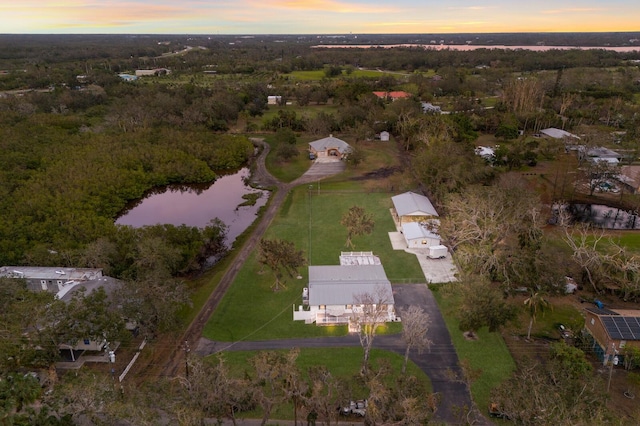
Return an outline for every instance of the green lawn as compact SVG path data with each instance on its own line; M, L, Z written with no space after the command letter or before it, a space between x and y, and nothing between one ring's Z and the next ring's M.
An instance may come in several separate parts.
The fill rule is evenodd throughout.
M314 265L338 264L340 252L350 250L345 247L346 231L339 222L342 215L353 205L361 206L372 215L376 224L373 234L354 238L356 251L372 251L379 256L390 281L396 283L425 281L416 256L392 249L387 232L395 230L389 211L391 202L389 193L374 193L326 191L322 186L319 194L315 185L311 192L307 187L300 187L292 191L266 233L265 238L278 238L296 242L297 248L303 250ZM275 280L268 269L262 270L254 253L244 265L216 311L204 329L203 336L220 341L255 340L294 337L309 337L347 334L346 326L320 327L292 321L292 308L301 303L302 288L307 285L308 276L307 267L300 268L300 279L292 278L287 281L286 286L275 293L271 287Z
M358 374L360 369L363 354L360 347L354 348L332 348L328 349L302 348L296 364L305 375L310 367L320 365L324 366L331 372L332 376L346 382L353 393L350 398L354 400L367 398L367 391L363 386ZM249 360L257 353L253 351L224 352L224 359L231 370L231 374L236 377L244 377L246 373L252 374ZM400 373L404 358L398 354L376 349L372 349L370 356L370 363L375 368L382 359L391 366L391 373L388 378L388 385L392 387ZM416 365L409 361L407 368L407 375L417 377L421 386L429 393L433 390L429 379ZM288 403L278 407L272 414L273 419L293 419L293 409ZM259 418L263 414L257 410L250 412L244 413L239 417L248 418Z
M477 332L478 340L467 340L458 327L459 322L456 313L459 308L461 298L459 293L447 289L443 286L431 286L445 321L460 360L467 360L473 369L482 371L479 378L472 383L471 390L473 400L481 409L489 404L491 390L510 377L515 368L515 364L503 339L499 333L489 333L485 327Z

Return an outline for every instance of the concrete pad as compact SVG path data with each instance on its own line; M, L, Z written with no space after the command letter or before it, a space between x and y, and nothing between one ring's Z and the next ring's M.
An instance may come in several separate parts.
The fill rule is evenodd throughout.
M441 259L431 259L427 257L428 249L406 249L405 251L416 255L428 283L444 283L458 281L455 275L458 271L449 252L445 258Z
M406 242L403 234L399 232L389 232L388 234L390 239L393 250L403 250L407 249L407 244Z

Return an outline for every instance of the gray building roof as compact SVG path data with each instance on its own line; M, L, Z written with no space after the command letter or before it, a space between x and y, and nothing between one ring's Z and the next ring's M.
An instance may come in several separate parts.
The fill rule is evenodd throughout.
M404 216L438 216L438 214L431 202L426 196L421 195L411 192L408 192L392 197L392 201L397 214L401 217Z
M402 225L403 234L407 240L420 239L429 238L436 239L440 239L440 236L436 233L430 230L426 227L417 222L410 222Z
M43 267L23 266L4 266L0 268L0 277L15 278L23 278L29 280L53 280L76 281L84 281L102 277L102 269L86 268Z
M393 296L390 283L382 265L329 265L325 266L309 266L309 304L313 306L326 305L339 305L356 304L357 296L366 293L376 295L383 290L388 296L389 304L393 304Z
M323 151L330 149L336 149L342 154L349 152L351 148L349 144L342 140L334 137L331 135L328 137L311 142L309 144L316 152Z
M577 135L571 133L561 129L553 128L545 128L547 129L540 130L540 133L555 139L571 138L580 139Z

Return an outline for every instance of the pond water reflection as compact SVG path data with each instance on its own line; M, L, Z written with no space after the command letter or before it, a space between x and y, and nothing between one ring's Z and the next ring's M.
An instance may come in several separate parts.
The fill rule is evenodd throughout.
M617 208L604 205L588 204L573 204L568 208L574 219L580 222L586 222L591 223L598 227L606 229L618 229L623 230L640 229L640 220L636 213Z
M217 217L228 226L227 243L229 245L254 222L259 208L265 205L268 199L268 191L255 190L244 183L250 172L246 167L235 173L219 177L213 184L199 185L174 185L153 190L144 198L136 202L120 217L116 220L116 224L137 227L159 224L172 224L178 226L183 224L203 228L213 219ZM244 201L243 194L261 193L254 206L240 206Z

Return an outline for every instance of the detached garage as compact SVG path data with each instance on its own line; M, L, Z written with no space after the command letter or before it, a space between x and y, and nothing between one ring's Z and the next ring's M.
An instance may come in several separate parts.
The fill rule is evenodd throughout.
M427 227L426 225L419 222L410 222L402 225L402 231L408 248L426 248L440 245L440 236L435 232Z

